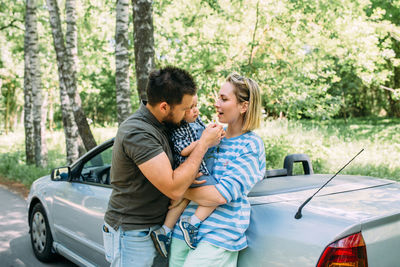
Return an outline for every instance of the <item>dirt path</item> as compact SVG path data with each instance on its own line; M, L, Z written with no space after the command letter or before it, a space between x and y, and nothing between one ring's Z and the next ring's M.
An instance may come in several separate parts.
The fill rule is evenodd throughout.
M23 184L15 181L12 181L6 178L0 176L0 185L2 185L12 192L13 192L21 196L25 199L27 198L29 192L29 188Z

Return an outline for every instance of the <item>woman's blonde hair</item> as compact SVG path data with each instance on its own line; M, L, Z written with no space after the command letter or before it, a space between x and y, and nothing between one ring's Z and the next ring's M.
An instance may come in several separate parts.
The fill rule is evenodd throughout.
M260 90L258 84L254 80L242 76L237 73L232 73L227 77L226 81L232 84L235 88L234 93L239 103L248 102L248 106L247 110L244 114L242 130L246 132L253 130L259 127L261 120L261 99Z

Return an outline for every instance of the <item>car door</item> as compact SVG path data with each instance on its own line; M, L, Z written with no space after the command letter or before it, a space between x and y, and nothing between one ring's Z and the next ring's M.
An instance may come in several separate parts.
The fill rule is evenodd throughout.
M111 192L111 188L109 184L109 174L111 162L112 146L97 153L89 153L88 157L84 158L78 166L78 170L69 182L63 183L63 188L54 193L53 214L54 227L56 234L57 240L63 247L97 266L105 264L102 235L103 216L106 210Z

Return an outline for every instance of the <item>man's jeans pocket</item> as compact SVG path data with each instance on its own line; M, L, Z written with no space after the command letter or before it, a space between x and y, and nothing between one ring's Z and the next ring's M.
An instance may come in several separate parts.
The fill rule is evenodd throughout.
M103 225L103 230L102 228L103 236L103 243L104 247L105 257L108 262L112 263L114 256L114 234L115 232L107 225Z
M135 230L125 231L122 235L124 239L132 242L136 242L147 241L151 239L150 235L151 231L150 228L146 228L148 229Z

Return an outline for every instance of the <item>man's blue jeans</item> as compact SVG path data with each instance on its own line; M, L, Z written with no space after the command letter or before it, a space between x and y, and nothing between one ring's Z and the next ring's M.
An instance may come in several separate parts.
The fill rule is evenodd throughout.
M120 228L116 231L106 223L104 223L103 232L103 238L106 260L110 262L112 266L118 267L129 266L138 266L149 267L153 265L153 262L157 254L153 243L150 236L151 231L156 230L159 226L144 229L125 231Z

